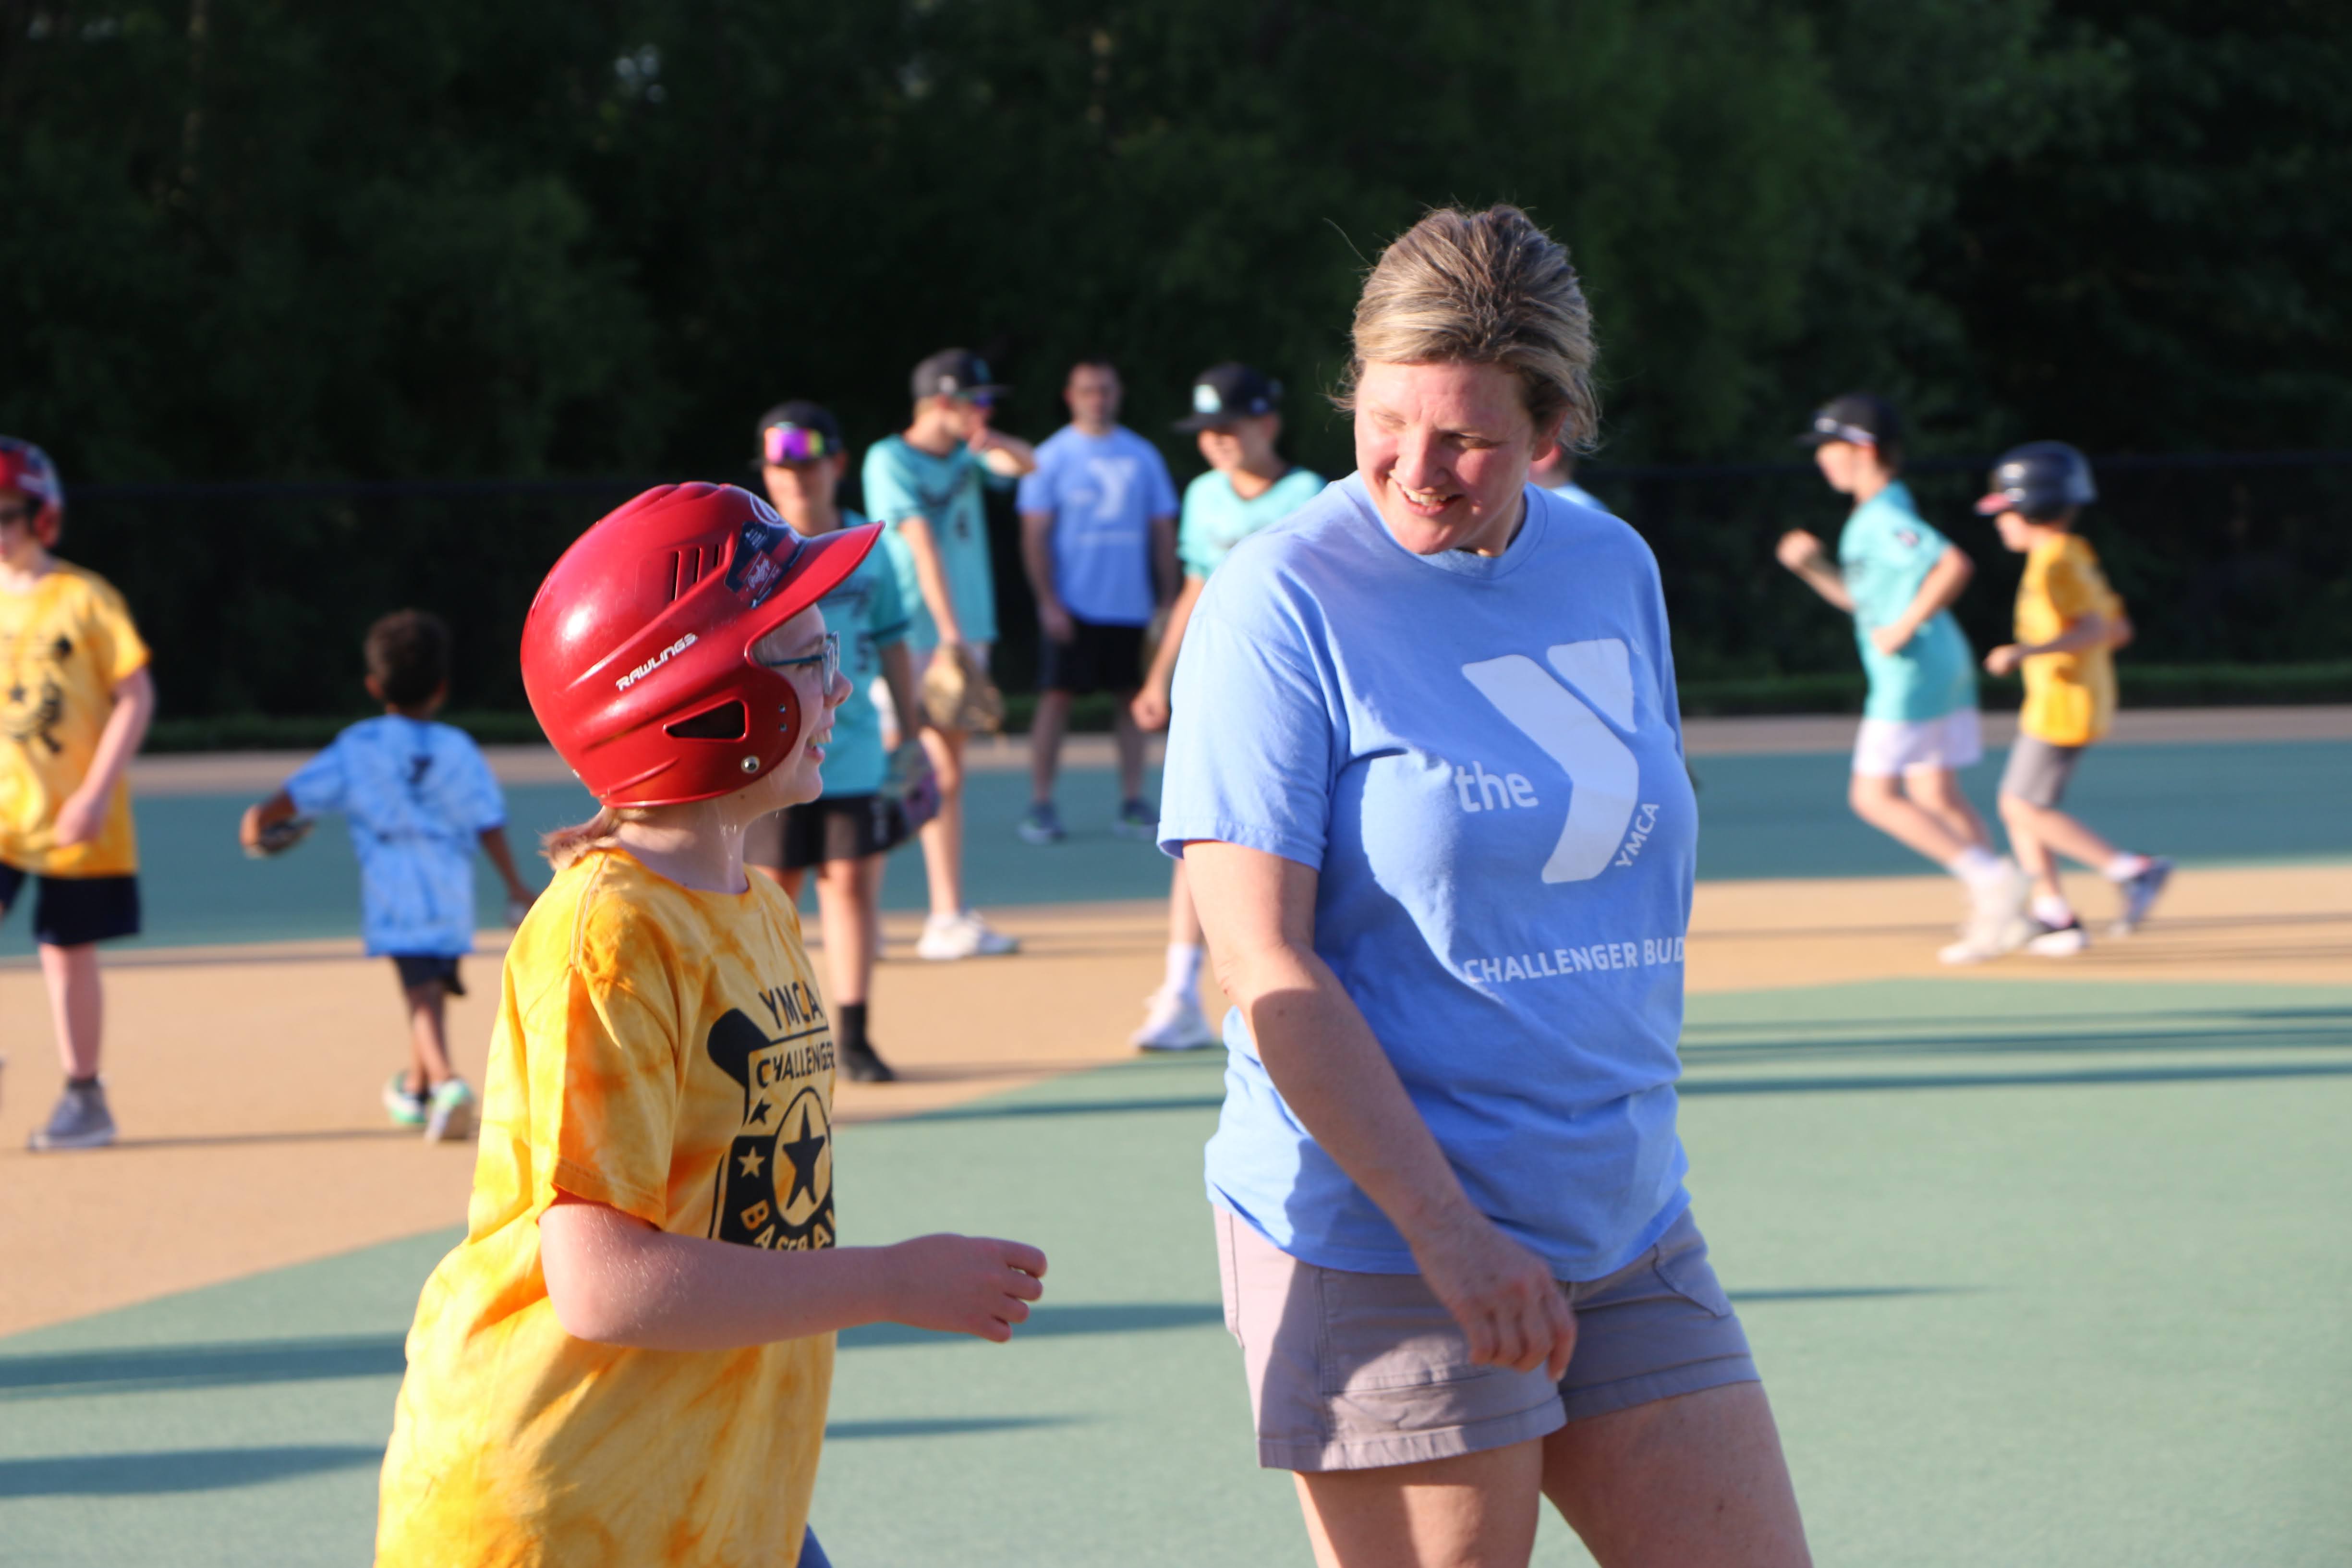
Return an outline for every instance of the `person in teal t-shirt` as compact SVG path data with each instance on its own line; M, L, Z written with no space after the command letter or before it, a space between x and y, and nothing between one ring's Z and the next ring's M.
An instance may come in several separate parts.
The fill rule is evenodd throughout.
M890 525L885 540L909 617L908 640L919 680L930 666L961 666L960 680L984 675L997 626L982 487L1003 487L1035 468L1031 445L990 428L994 399L1006 389L992 380L986 363L966 350L948 348L925 359L912 373L913 416L908 429L869 447L862 468L865 505L873 520ZM964 903L961 874L963 761L968 731L928 726L920 732L940 791L940 809L919 831L929 879L930 914L917 947L919 957L938 961L1009 953L1018 942L993 930Z
M896 1076L867 1038L871 972L879 949L879 902L887 854L911 836L899 791L886 787L893 778L911 782L929 773L928 758L915 736L920 723L907 640L908 617L895 574L878 548L819 603L828 633L839 638L839 667L851 692L835 710L822 766L823 794L818 799L779 811L752 824L745 833L744 862L773 877L797 900L803 877L814 868L831 983L829 992L841 1071L856 1082L891 1081ZM759 464L767 494L782 520L800 534L814 536L866 524L866 518L838 507L835 495L848 462L838 423L827 408L797 399L773 407L761 419ZM878 675L887 689L903 741L896 756L885 754L881 720L870 689Z
M1174 429L1194 434L1209 469L1188 484L1182 499L1177 546L1183 578L1144 681L1130 706L1139 729L1164 729L1171 717L1170 692L1185 629L1208 580L1240 542L1314 500L1326 488L1323 479L1278 455L1280 384L1244 363L1227 363L1201 373L1192 389L1192 416L1174 423ZM1203 1015L1198 987L1206 949L1201 922L1191 899L1183 860L1177 858L1171 875L1167 972L1162 985L1147 1002L1147 1019L1131 1042L1144 1050L1190 1049L1213 1046L1219 1037Z
M1847 394L1823 405L1799 441L1811 447L1826 481L1855 501L1832 563L1815 535L1795 529L1779 541L1777 557L1827 601L1852 615L1869 685L1853 758L1849 802L1864 821L1949 870L1971 890L1972 915L1962 940L1943 951L1946 962L1969 962L2014 946L2022 937L2027 882L2013 861L1992 853L1988 827L1959 788L1957 772L1981 760L1972 650L1949 609L1973 575L1972 561L1922 518L1901 479L1901 425L1892 405L1870 394Z

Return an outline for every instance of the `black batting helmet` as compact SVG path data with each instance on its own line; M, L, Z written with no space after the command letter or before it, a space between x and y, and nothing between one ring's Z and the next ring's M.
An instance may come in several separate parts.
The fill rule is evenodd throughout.
M2096 490L2088 459L2078 449L2059 441L2026 443L2001 455L1990 471L1988 493L1975 504L1978 513L1990 516L2013 510L2031 521L2046 523L2096 500Z

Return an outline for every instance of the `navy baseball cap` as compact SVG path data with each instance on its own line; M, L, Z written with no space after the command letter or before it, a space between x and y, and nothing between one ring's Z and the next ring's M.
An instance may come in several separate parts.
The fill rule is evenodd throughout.
M911 392L915 399L943 395L969 398L989 398L1011 390L1006 384L992 381L987 362L967 350L950 347L928 357L915 367L911 378Z
M1799 445L1816 447L1832 440L1875 447L1902 439L1902 421L1892 405L1883 398L1869 393L1850 393L1834 397L1817 411L1809 428L1795 438Z
M1192 388L1192 416L1174 422L1171 428L1184 432L1197 432L1244 418L1276 413L1283 392L1281 384L1245 364L1231 361L1205 371L1196 377Z

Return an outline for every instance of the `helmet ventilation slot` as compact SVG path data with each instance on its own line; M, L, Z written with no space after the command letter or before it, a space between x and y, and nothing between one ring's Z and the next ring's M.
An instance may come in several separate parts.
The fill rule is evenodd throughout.
M743 740L748 734L748 710L744 702L737 699L683 720L664 726L667 734L677 739L734 742Z
M719 552L712 547L690 546L671 553L672 581L670 596L673 601L685 595L708 570L715 568Z

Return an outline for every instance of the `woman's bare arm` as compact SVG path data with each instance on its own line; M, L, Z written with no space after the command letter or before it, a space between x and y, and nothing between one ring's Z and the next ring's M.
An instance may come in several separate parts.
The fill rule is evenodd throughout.
M609 1206L562 1194L540 1219L541 1264L551 1302L564 1331L583 1341L676 1352L735 1349L889 1321L1003 1342L1042 1294L1045 1254L1022 1243L949 1235L927 1236L889 1247L774 1251L665 1232Z
M1360 1012L1312 946L1317 871L1274 855L1221 842L1197 841L1184 846L1188 879L1212 949L1220 984L1244 1013L1261 1059L1284 1100L1318 1142L1398 1226L1431 1287L1465 1329L1475 1362L1562 1374L1574 1343L1574 1321L1544 1262L1505 1235L1474 1206Z

